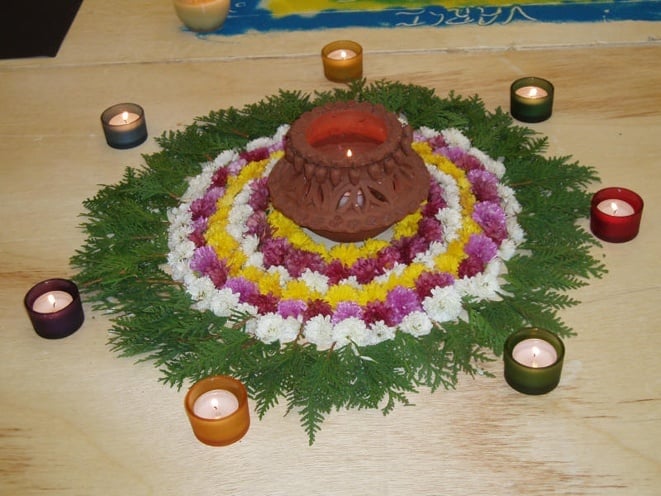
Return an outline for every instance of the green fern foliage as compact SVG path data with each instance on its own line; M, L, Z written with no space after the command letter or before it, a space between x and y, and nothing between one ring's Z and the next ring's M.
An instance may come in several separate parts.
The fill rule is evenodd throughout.
M398 404L408 405L410 396L423 386L433 390L454 388L460 374L477 374L480 364L500 354L507 335L523 326L545 327L565 337L573 331L559 319L556 311L579 304L565 292L582 286L605 273L605 267L589 253L597 241L576 223L589 213L588 185L598 180L596 172L565 157L543 157L548 141L528 128L514 125L508 114L499 109L489 113L477 96L466 98L451 93L443 99L428 88L388 81L359 82L331 91L310 95L295 91L283 91L252 105L209 112L182 131L165 133L157 139L162 151L146 156L140 168L127 168L120 183L103 187L84 203L83 225L87 240L71 259L80 288L96 310L112 314L109 344L118 354L152 362L162 371L162 382L177 388L211 374L230 374L245 382L260 418L281 401L286 403L287 410L297 412L312 444L326 417L338 409L379 409L386 415ZM320 352L311 346L264 344L242 331L247 316L238 314L226 319L192 309L188 294L164 272L167 254L167 209L177 206L186 186L186 178L200 173L200 165L227 149L242 147L251 139L274 134L279 125L290 122L314 106L347 99L375 102L406 116L413 127L459 128L473 144L495 158L504 157L507 169L505 180L515 191L523 210L518 219L527 236L517 255L508 262L500 301L486 302L464 301L467 318L445 325L418 339L400 332L393 340L363 348L352 346Z

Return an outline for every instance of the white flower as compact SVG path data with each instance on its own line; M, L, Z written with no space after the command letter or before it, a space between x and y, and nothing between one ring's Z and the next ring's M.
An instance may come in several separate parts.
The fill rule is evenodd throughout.
M316 315L307 321L304 327L304 334L307 341L315 345L321 351L329 349L333 344L333 335L332 337L333 327L329 316Z
M470 150L471 146L470 140L457 129L455 128L451 128L442 131L441 133L446 141L449 145L461 148L466 151Z
M364 321L355 317L349 317L334 325L332 336L336 348L341 348L352 342L359 346L363 346L368 343L364 342L368 339L366 335L367 327Z
M224 288L215 291L211 298L209 309L216 315L220 317L226 317L230 316L238 304L239 302L239 296L228 288Z
M258 318L254 332L255 336L262 341L268 344L277 341L284 343L294 341L298 335L300 324L295 318L291 317L286 318L274 313L268 313Z
M400 324L400 328L402 331L417 337L429 334L433 326L433 324L425 312L415 311L406 315Z
M396 328L391 327L387 325L382 321L378 321L371 324L369 331L374 337L375 341L375 344L383 341L390 340L394 339L396 332Z
M222 167L227 165L233 161L239 158L239 154L234 150L225 150L219 154L213 162L214 167L214 171Z
M312 271L309 269L305 269L305 271L301 274L300 278L311 291L315 291L324 294L328 291L329 287L328 282L329 282L329 278L323 274L316 272Z
M452 286L433 288L430 296L426 297L423 301L423 308L431 320L439 323L451 321L455 320L461 312L462 308L462 302L459 294Z

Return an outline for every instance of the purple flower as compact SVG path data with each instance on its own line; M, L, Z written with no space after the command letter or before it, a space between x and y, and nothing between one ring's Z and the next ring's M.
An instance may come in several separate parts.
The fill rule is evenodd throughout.
M498 201L499 197L497 188L498 182L498 178L492 173L485 170L474 169L468 172L467 176L472 186L472 190L478 201Z
M208 219L204 217L201 217L193 221L193 232L188 236L189 240L193 241L197 247L205 246L206 242L204 235L207 229L208 223Z
M227 267L224 260L219 260L213 248L205 245L196 249L191 260L190 266L192 270L199 272L209 277L217 288L221 288L226 282L228 274Z
M466 171L477 169L482 169L483 167L480 161L475 157L469 154L461 148L457 147L444 147L438 150L438 151L452 162L458 167Z
M482 228L485 234L491 238L498 246L507 236L507 229L505 213L498 203L494 202L479 202L474 207L472 217Z
M348 318L353 317L360 319L362 319L363 312L361 307L357 304L353 302L345 301L338 304L332 317L332 322L336 324Z
M290 300L281 300L278 302L277 309L278 313L284 318L292 317L297 318L302 315L303 315L306 309L306 305L304 301L296 299Z
M486 264L496 256L498 247L491 238L481 234L472 234L470 237L464 248L465 253L471 257L476 258Z
M399 286L392 289L388 294L386 298L386 303L390 309L390 312L392 325L397 325L410 313L421 309L420 303L415 292L415 291Z
M230 289L235 293L239 295L239 300L242 302L247 302L254 296L258 294L258 289L256 285L252 282L244 278L241 277L237 278L228 278L224 286Z

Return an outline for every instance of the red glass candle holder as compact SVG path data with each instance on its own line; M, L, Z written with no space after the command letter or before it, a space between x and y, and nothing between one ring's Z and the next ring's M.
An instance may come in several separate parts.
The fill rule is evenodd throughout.
M217 375L205 378L195 383L189 390L185 398L185 409L195 436L202 443L212 446L225 446L239 441L248 431L250 424L250 419L246 387L238 380L228 376ZM212 391L217 391L235 396L238 404L233 412L219 418L210 418L199 413L196 409L196 401L204 394Z
M50 279L37 284L30 289L24 299L24 305L33 327L37 334L44 338L51 339L57 339L66 337L72 334L80 328L84 320L84 313L78 287L72 281L64 279Z
M617 187L609 187L599 191L592 196L591 207L590 226L593 234L604 241L616 243L629 241L636 237L639 231L644 203L641 197L636 193L628 189Z

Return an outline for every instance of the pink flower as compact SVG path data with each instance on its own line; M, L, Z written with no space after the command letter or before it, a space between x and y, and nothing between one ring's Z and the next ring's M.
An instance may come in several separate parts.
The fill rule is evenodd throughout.
M458 273L460 278L468 277L472 277L484 271L485 265L481 260L476 257L469 256L462 261L459 266Z
M244 278L241 277L237 278L228 278L225 284L225 287L230 289L235 293L239 295L239 301L243 302L247 302L256 295L257 295L259 291L256 285L252 282Z
M267 147L263 147L250 151L244 151L240 153L240 157L248 162L254 162L266 159L269 155L269 150Z
M428 217L434 217L439 210L446 207L447 204L443 196L444 192L439 183L435 181L430 181L430 188L427 202L424 206L422 212L423 216Z
M350 273L349 269L343 265L341 261L337 259L330 262L326 267L323 273L329 278L329 284L334 285L345 278L349 277Z
M484 264L486 264L496 256L498 248L492 239L484 235L478 234L472 234L470 237L464 248L465 253L471 257L478 259Z
M269 204L269 193L267 185L268 178L260 178L253 181L250 186L251 194L249 201L249 205L253 208L254 211L265 211Z
M379 263L377 259L369 258L364 258L356 261L352 267L350 273L355 276L358 282L362 284L367 284L375 277L383 273L383 268Z
M451 161L458 167L466 171L483 168L483 166L477 158L469 154L464 150L458 147L445 147L438 150L438 151Z
M282 266L291 248L290 242L283 238L271 238L264 240L261 248L263 256L263 262L266 269L272 266Z
M212 184L217 187L226 187L227 181L229 174L228 170L224 167L220 167L214 174L212 178Z

